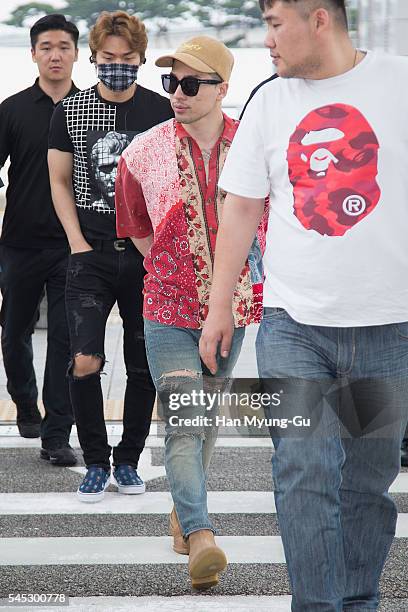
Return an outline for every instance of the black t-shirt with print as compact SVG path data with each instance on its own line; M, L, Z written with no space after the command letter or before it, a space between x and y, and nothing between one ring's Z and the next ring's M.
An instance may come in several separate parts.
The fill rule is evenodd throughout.
M82 231L87 240L98 239L107 240L116 238L116 227L114 197L114 187L119 157L135 136L172 117L173 113L168 99L156 93L138 85L134 96L128 101L121 103L109 102L101 98L95 86L72 96L68 105L65 100L56 109L52 118L49 137L49 148L72 153L74 166L73 183L78 216Z

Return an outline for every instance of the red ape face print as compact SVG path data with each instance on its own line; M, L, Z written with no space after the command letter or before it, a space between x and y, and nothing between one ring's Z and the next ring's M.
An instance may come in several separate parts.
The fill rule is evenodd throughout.
M322 235L333 236L342 236L373 211L379 200L381 192L376 180L378 172L378 155L379 143L373 130L363 115L354 107L342 104L336 104L319 108L309 113L299 124L290 139L287 155L290 182L293 186L294 198L294 213L306 230L314 230Z

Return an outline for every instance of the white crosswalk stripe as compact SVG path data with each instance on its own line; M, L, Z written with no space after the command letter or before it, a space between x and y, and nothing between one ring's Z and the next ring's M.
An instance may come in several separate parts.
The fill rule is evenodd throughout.
M196 596L172 597L117 597L69 598L69 612L108 612L125 610L130 611L139 610L145 612L200 612L256 612L291 612L291 596L217 596L211 597L194 595ZM67 607L53 607L52 612L67 612ZM36 612L49 612L50 608L36 607Z
M3 425L0 425L0 448L38 448L38 440L23 439L19 437L16 425ZM232 436L224 437L220 436L217 440L216 447L265 448L273 449L272 441L267 437L248 437L248 438ZM164 447L164 438L157 435L157 426L152 424L149 436L146 441L146 447ZM123 429L121 425L114 424L107 427L109 438L112 444L116 444L120 441ZM71 441L72 445L78 446L78 439L75 425L72 430Z
M123 496L113 492L106 492L103 502L92 505L92 509L87 505L79 501L75 493L70 492L52 493L47 492L40 495L33 493L3 493L0 498L0 515L14 515L18 509L18 515L52 515L65 514L69 515L94 514L166 514L170 513L173 503L169 492L148 492L140 496ZM210 513L217 514L274 514L276 511L273 493L256 491L208 491L208 508ZM408 537L408 514L398 514L397 529L397 537Z
M3 538L1 544L0 565L85 565L107 564L111 565L130 564L174 564L187 563L189 558L185 555L179 555L172 550L170 537L152 537L117 537L109 538L105 537L93 538L18 538ZM285 559L280 537L276 536L228 536L217 536L217 543L225 552L230 563L284 563Z
M40 495L33 493L5 493L0 496L0 514L7 515L15 514L17 508L20 515L47 514L66 514L70 515L91 514L169 514L173 504L170 492L151 492L138 496L125 496L112 492L106 492L102 503L93 504L91 511L88 505L79 501L75 493L70 492L52 493L47 492ZM273 492L245 491L246 492L231 491L221 492L217 491L208 491L208 507L210 513L244 514L259 513L263 514L275 512Z

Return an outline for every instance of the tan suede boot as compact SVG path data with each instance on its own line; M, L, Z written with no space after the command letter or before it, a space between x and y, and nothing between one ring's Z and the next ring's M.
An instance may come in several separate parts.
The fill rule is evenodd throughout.
M169 525L170 529L170 533L173 537L173 550L180 554L189 555L189 543L183 537L178 519L174 506L170 515Z
M191 579L192 587L198 590L202 590L210 588L218 584L218 572L223 571L227 565L227 560L223 551L215 544L213 531L205 529L191 533L188 539L190 548L189 559L189 571Z

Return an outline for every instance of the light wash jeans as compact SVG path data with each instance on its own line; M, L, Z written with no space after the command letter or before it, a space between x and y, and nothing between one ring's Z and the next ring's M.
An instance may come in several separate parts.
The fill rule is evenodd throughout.
M256 343L259 374L262 379L294 379L287 412L311 418L313 427L310 433L287 436L272 428L271 433L275 448L272 467L277 512L292 589L292 612L359 612L377 610L379 603L379 579L395 533L397 509L387 491L400 470L400 446L407 421L408 389L408 323L356 328L336 328L304 325L296 322L282 308L265 308ZM348 412L348 431L353 430L353 422L365 425L369 435L348 435L344 424L344 411ZM280 410L285 411L285 398L283 394ZM275 409L270 407L266 415L273 415Z
M184 537L195 531L206 529L215 531L209 519L207 505L206 476L216 440L218 427L213 423L202 421L198 425L183 426L180 421L185 418L204 417L215 420L218 406L210 412L202 402L197 406L181 406L176 410L169 409L170 403L169 398L170 394L209 392L219 388L231 374L239 355L246 328L235 328L231 349L228 358L217 357L219 367L215 379L199 358L199 342L201 335L201 330L169 326L145 319L145 337L147 356L151 375L159 396L162 415L166 420L165 455L165 467L175 507Z

